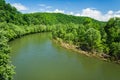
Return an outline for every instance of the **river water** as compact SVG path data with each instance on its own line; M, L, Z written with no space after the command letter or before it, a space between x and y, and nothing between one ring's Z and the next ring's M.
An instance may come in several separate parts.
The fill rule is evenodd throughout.
M120 80L120 65L113 63L106 62L101 60L85 56L81 54L65 49L59 46L59 44L55 44L51 39L51 33L39 33L41 34L36 34L28 35L10 42L11 43L9 43L12 49L12 53L10 54L12 58L11 57L12 63L17 67L15 68L16 74L14 77L14 80Z

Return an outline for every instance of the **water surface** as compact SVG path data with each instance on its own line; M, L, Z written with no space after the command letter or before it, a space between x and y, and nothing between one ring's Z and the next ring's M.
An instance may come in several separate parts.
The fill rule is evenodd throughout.
M12 51L11 55L12 59L12 63L16 66L15 72L16 70L16 75L14 76L14 80L120 80L120 65L112 63L105 62L100 60L88 57L85 56L69 50L67 50L59 46L59 44L56 44L52 42L50 33L41 33L39 34L34 34L26 36L23 37L10 42L10 46L12 47Z

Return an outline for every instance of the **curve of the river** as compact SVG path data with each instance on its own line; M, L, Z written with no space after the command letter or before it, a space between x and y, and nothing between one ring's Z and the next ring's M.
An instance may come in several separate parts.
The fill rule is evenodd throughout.
M73 52L69 50L67 50L59 46L59 44L55 44L50 38L51 38L51 34L49 33L41 33L39 34L34 34L26 36L23 37L10 42L11 43L9 43L12 49L11 57L12 63L16 66L15 71L16 71L16 75L14 76L14 80L120 80L120 65L112 63L105 62L100 60L84 56L84 55Z

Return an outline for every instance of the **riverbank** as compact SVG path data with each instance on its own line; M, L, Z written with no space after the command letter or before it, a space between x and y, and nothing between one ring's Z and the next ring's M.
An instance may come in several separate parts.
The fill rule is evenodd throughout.
M10 48L8 42L9 44L9 42L14 40L15 39L23 37L23 36L32 34L37 33L47 32L51 32L52 29L50 25L49 27L46 25L27 25L29 26L25 25L24 26L20 25L17 25L10 23L9 23L4 22L0 23L0 30L1 28L0 33L0 56L2 61L1 62L1 67L2 65L0 73L1 77L0 75L0 80L9 79L13 79L13 75L15 75L15 66L12 64L11 59L9 54L11 53L11 46Z
M90 80L94 80L98 79L98 75L100 79L104 78L106 80L119 80L120 78L120 76L115 74L120 74L120 66L117 64L106 62L95 58L89 57L85 57L87 56L78 53L71 50L66 49L60 46L51 40L51 34L49 33L39 33L41 34L36 34L28 35L24 37L22 37L13 41L9 44L12 49L11 54L11 59L12 63L16 66L15 73L16 71L16 75L14 76L14 80L77 80L89 80L90 77ZM33 63L31 66L31 62ZM30 76L27 75L32 75ZM90 76L88 77L85 76ZM101 71L102 69L102 73ZM108 74L109 73L111 74Z
M77 49L78 46L64 42L65 41L61 41L63 40L58 38L57 39L53 39L53 42L57 43L55 44L60 44L60 46L65 48L76 52L87 56L90 57L97 58L104 61L117 63L120 64L120 60L116 61L111 60L111 57L110 56L103 53L99 53L93 52L94 53L90 52L84 51L80 49Z

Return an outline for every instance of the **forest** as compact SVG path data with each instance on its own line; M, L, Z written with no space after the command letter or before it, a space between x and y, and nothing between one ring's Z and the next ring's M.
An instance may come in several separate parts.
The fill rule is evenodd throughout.
M16 9L16 8L5 2L5 0L0 0L0 80L12 80L15 73L14 70L15 67L11 64L9 53L10 53L10 48L8 44L8 42L15 39L15 38L19 38L25 35L30 34L44 32L52 32L53 39L58 39L63 41L64 42L78 46L79 49L89 52L93 53L95 52L98 54L104 54L109 55L111 60L119 61L120 59L120 18L114 17L116 18L112 18L107 22L98 21L94 19L87 17L78 17L70 15L68 15L60 13L35 13L23 14Z

